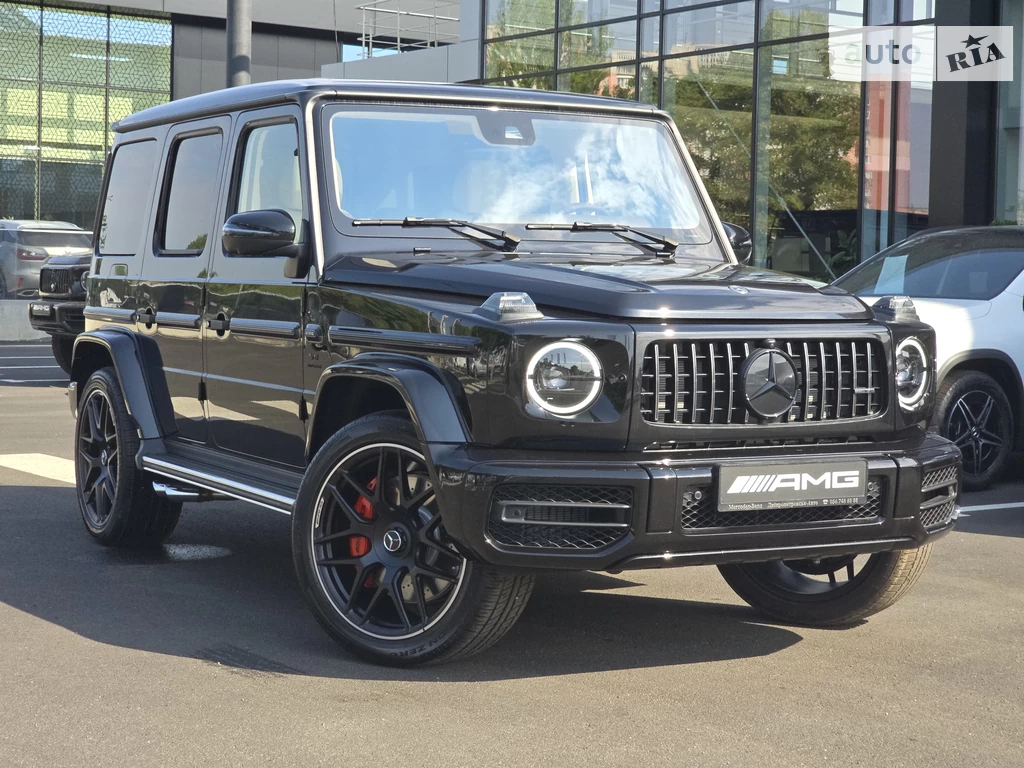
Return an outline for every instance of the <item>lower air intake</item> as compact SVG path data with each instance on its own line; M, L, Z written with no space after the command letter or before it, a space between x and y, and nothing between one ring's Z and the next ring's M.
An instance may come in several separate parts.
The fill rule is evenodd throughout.
M632 491L627 488L596 486L517 485L501 485L494 493L488 523L488 535L496 546L509 549L548 549L594 551L610 546L624 538L629 532L632 514Z
M924 476L922 482L922 499L920 509L920 518L922 525L926 528L937 528L948 524L953 518L956 512L956 504L958 492L959 472L956 464L944 468L927 472Z

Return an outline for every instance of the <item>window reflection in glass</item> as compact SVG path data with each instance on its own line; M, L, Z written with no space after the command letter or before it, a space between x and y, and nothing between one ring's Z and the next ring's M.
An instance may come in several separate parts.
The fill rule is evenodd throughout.
M419 217L447 217L503 226L541 223L604 222L668 230L684 242L710 242L710 231L668 129L658 121L512 111L395 109L394 110L340 110L329 120L337 174L336 194L343 216L361 219ZM360 149L374 143L393 148L389 153L369 155Z
M760 115L758 119L757 186L754 241L756 262L784 271L830 280L857 262L857 228L861 83L833 80L826 39L768 47L761 60L773 62L771 68L763 67L758 80ZM773 64L776 60L786 61L785 75Z
M552 30L555 26L555 0L486 0L486 35L488 39Z
M554 70L555 60L555 47L553 34L505 40L487 44L485 48L485 75L488 79L497 78L514 78Z
M297 129L293 123L256 127L247 136L235 212L276 209L286 211L295 223L297 238L303 215L302 191L299 165Z
M638 9L637 0L560 0L560 22L563 27L591 23L637 15Z
M664 21L664 47L666 55L687 53L710 48L733 46L754 42L755 2L742 2L729 5L695 9L666 15Z
M761 36L763 40L797 37L824 33L863 26L864 0L761 0L761 17L762 29Z
M714 56L695 56L666 60L663 106L673 117L722 219L750 229L750 202L751 141L753 98L753 52L748 50L721 53Z
M559 67L570 68L589 66L603 63L636 60L637 32L637 22L634 20L568 31L560 33L559 48Z
M630 100L635 98L636 65L612 66L565 73L558 75L558 90L589 95L598 95Z

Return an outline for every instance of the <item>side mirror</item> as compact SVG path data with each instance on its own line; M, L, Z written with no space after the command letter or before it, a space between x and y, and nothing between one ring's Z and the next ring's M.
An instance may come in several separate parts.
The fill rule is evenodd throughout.
M222 229L222 246L226 253L233 256L262 257L292 256L294 251L296 231L295 223L289 214L282 210L273 209L242 212L232 215L225 223Z
M750 233L745 229L737 225L722 222L730 244L737 258L741 264L749 264L751 259L752 251L752 239Z

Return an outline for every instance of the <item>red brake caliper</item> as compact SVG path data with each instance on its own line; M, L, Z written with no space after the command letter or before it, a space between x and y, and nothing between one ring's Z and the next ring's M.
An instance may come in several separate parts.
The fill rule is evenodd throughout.
M370 551L371 543L368 537L360 535L354 535L349 537L348 542L349 550L351 557L361 557L365 555ZM371 521L375 517L372 502L364 496L360 495L353 506L355 511L363 520ZM374 493L377 483L377 478L373 478L367 485L369 491Z

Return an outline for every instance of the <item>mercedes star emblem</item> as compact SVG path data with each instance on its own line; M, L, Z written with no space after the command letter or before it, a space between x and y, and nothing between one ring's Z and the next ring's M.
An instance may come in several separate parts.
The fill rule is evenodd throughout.
M403 545L403 538L402 533L397 529L393 528L385 532L383 539L383 543L386 550L391 553L399 552Z
M797 387L797 377L795 367L789 356L777 349L759 349L749 356L741 372L743 392L748 408L756 416L766 419L773 419L785 415L794 405Z

